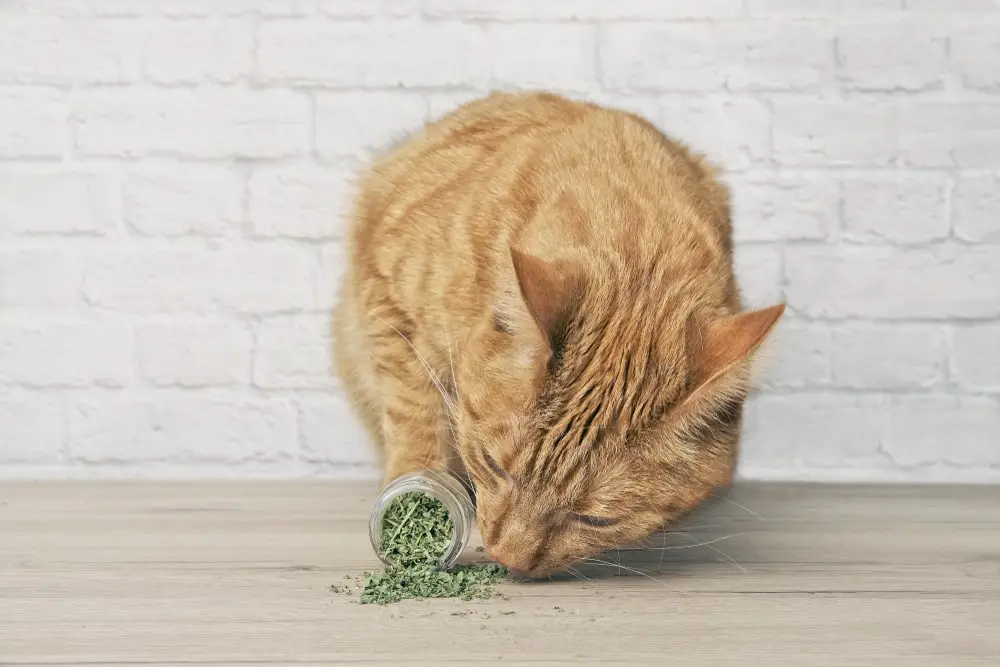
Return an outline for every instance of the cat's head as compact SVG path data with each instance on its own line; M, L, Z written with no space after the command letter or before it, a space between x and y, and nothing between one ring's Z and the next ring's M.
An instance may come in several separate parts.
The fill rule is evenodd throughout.
M608 277L574 262L550 261L511 251L517 282L505 301L473 333L457 370L457 432L461 457L476 486L479 523L487 550L500 562L525 576L538 577L559 571L603 550L642 539L687 513L731 479L751 357L783 313L784 305L732 315L719 307L718 293L708 294L693 285L665 291L643 289L641 282L654 276Z

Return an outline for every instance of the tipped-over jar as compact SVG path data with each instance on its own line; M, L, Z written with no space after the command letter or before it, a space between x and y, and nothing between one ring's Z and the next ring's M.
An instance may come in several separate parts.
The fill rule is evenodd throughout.
M393 565L382 544L382 525L385 515L395 499L409 493L422 492L440 501L446 509L453 525L451 542L441 557L439 566L446 569L452 567L468 543L472 531L475 524L475 506L470 492L460 480L449 472L428 470L401 476L385 486L376 500L369 521L369 535L372 547L384 564L388 566Z

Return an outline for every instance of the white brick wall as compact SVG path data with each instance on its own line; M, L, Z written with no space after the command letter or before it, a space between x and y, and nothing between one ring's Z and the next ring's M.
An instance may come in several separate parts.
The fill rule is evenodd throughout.
M0 476L370 475L371 454L330 373L328 314L343 267L344 214L351 174L370 151L491 87L547 87L636 110L721 162L735 193L737 262L750 305L786 300L790 307L759 372L761 390L749 408L742 472L761 478L1000 480L1000 5L994 0L676 0L10 0L0 3Z

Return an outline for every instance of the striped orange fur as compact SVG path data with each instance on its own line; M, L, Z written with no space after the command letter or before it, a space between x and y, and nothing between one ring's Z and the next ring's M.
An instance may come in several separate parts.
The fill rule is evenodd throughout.
M732 477L752 355L780 318L783 305L742 313L733 271L729 196L710 164L636 115L543 93L493 94L465 105L413 135L380 158L362 175L349 237L349 266L335 314L335 357L344 384L383 459L386 480L423 468L450 468L475 482L480 527L488 550L501 562L529 576L543 576L610 547L640 539L694 508Z

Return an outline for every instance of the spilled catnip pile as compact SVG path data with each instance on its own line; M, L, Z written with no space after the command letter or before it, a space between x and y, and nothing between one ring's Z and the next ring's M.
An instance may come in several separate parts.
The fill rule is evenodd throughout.
M503 566L495 564L469 564L443 569L440 564L453 539L454 525L445 506L438 500L424 493L415 492L402 495L395 499L384 515L381 530L383 556L392 563L382 572L368 572L355 588L360 590L360 603L365 604L388 604L407 599L456 597L466 600L500 597L493 587L506 577L507 571ZM331 586L333 592L352 593L350 586Z

